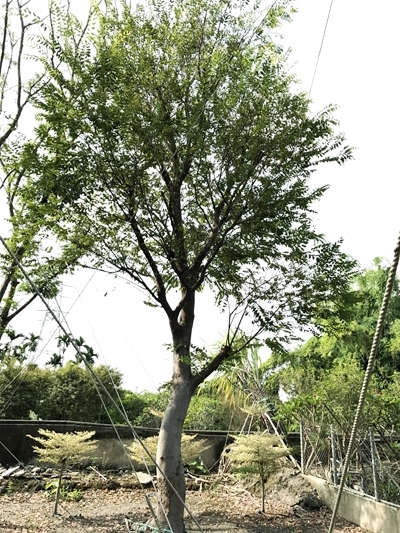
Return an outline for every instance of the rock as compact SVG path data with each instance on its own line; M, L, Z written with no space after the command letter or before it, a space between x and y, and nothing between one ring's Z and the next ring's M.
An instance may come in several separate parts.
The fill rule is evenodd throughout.
M107 489L111 490L115 490L121 487L120 483L114 480L107 480L106 485Z
M20 470L20 466L15 466L17 467L12 467L8 469L1 474L1 477L4 478L8 477L15 472L18 472L16 471Z
M13 477L17 478L22 477L24 476L26 471L24 470L26 469L22 468L18 470L9 475L11 476L9 477Z
M136 475L138 480L142 486L147 486L152 484L153 480L152 476L144 472L140 472L140 471L136 473Z
M320 509L323 505L322 501L316 496L312 493L307 492L303 494L299 502L300 506L305 509L310 510Z

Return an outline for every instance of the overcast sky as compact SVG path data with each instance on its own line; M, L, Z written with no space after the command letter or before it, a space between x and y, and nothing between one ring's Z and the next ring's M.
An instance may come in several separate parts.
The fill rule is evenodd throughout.
M354 160L341 167L322 169L315 175L318 183L328 183L332 186L318 206L318 227L331 239L344 238L344 251L358 259L363 266L368 266L374 257L381 256L391 259L400 228L399 219L399 172L398 167L399 141L398 126L400 117L398 60L399 40L398 22L400 14L400 4L393 0L385 0L379 3L379 10L373 8L372 4L358 0L337 0L332 3L331 13L311 94L314 109L318 110L331 103L340 106L336 114L351 146L355 147ZM294 71L302 81L305 90L309 92L331 0L300 0L294 3L299 11L293 17L293 22L283 28L286 45L292 48L291 59Z
M391 260L399 231L398 126L400 122L398 61L400 6L395 0L380 2L379 6L360 0L336 0L333 4L311 94L313 110L317 111L329 104L338 104L337 117L350 145L355 147L354 160L341 167L336 165L321 167L312 180L316 186L330 184L330 189L316 207L316 225L331 240L344 239L343 249L358 260L366 268L377 255ZM167 322L161 311L142 305L144 297L133 288L111 277L85 272L66 280L61 301L63 311L73 306L66 319L75 337L81 336L101 354L100 362L104 362L123 371L126 387L134 390L154 390L171 377L171 358L163 343L170 342ZM291 23L281 28L284 47L292 49L289 61L305 92L310 90L331 0L300 0L294 3L298 10ZM202 296L205 301L197 308L194 344L211 344L219 340L226 329L226 319L212 310L212 300L207 294ZM47 340L57 327L48 319L43 326L44 311L37 310L21 319L29 331L41 331ZM44 346L39 361L43 363L50 357Z

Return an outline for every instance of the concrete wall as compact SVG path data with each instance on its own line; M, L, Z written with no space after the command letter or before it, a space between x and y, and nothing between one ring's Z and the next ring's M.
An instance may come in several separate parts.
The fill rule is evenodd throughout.
M4 466L12 466L20 462L26 464L34 462L35 458L32 447L35 443L28 435L37 436L39 428L60 432L95 431L95 438L99 440L96 452L91 459L101 468L108 469L129 469L131 465L125 450L125 446L129 446L133 441L132 432L128 426L116 426L115 428L111 425L79 422L59 421L32 421L0 420L0 463ZM210 446L201 455L206 467L211 468L217 462L227 441L231 441L226 432L210 431L187 431L188 434L196 434L206 441L206 446ZM158 429L135 427L135 431L140 437L144 438L158 434ZM117 429L120 440L116 437L115 430Z
M372 498L360 495L355 492L344 489L341 496L338 511L339 516L361 527L367 531L374 533L400 533L400 508L389 503L377 502ZM313 476L305 475L304 477L310 482L317 491L319 496L326 506L333 510L335 504L338 488L320 478Z

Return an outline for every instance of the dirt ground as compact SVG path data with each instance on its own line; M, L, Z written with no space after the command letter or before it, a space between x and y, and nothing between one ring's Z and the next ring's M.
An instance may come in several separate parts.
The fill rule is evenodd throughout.
M82 497L80 501L60 502L58 516L52 518L53 501L43 490L31 492L25 485L24 490L11 490L0 496L0 533L78 533L82 532L109 533L127 533L135 530L135 525L145 523L149 517L149 509L142 489L124 486L119 482L108 483L101 488L87 488L82 484ZM290 504L285 497L281 498L278 491L271 490L266 502L266 512L261 514L259 498L240 485L235 485L221 483L210 489L188 490L186 504L204 532L231 533L325 533L328 529L331 513L326 509L306 510L297 505ZM362 529L340 519L336 521L335 533L364 533ZM186 517L187 532L200 531L198 527L190 516ZM93 485L86 481L86 487Z

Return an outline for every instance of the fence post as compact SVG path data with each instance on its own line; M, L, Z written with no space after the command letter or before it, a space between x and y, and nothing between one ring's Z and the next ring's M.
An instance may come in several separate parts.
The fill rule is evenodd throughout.
M303 423L304 422L300 421L299 427L300 445L301 465L301 474L304 474L304 463L305 465L304 456L304 440L303 442L304 436L304 432Z
M379 490L378 480L377 463L377 457L375 441L374 436L373 427L369 427L370 446L371 450L371 460L373 477L374 489L374 494L376 501L380 501Z
M330 426L331 440L331 449L332 451L331 468L333 475L333 482L336 487L338 484L337 466L336 449L336 442L335 433L333 425Z

